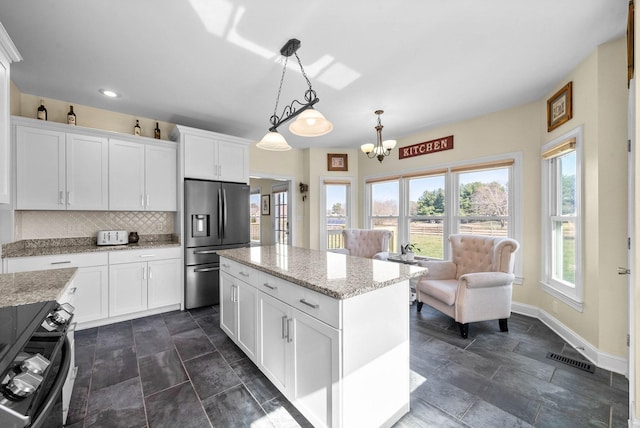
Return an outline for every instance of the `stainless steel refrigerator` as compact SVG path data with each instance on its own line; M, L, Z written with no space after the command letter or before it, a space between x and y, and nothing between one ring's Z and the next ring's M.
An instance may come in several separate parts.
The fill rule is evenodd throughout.
M219 258L217 250L249 246L250 241L250 211L249 207L250 187L245 184L189 179L184 179L185 259L185 308L190 309L219 303Z

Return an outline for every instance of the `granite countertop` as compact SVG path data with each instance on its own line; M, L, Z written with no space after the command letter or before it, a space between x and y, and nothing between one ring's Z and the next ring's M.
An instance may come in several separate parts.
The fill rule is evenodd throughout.
M0 307L12 306L57 300L62 296L68 283L73 279L77 271L77 268L62 268L64 269L44 270L27 272L4 274L0 274Z
M172 235L154 235L150 236L143 236L137 244L102 246L96 246L96 238L74 238L44 239L24 240L2 245L2 258L19 257L27 257L66 254L112 251L153 248L179 247L181 245L178 239Z
M276 245L232 249L218 251L221 256L326 295L339 299L344 299L356 296L418 276L427 272L426 268L398 263L351 256L325 251L313 250L290 246Z

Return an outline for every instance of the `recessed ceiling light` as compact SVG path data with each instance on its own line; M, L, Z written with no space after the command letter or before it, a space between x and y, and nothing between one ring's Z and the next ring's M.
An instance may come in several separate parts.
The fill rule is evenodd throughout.
M100 89L99 92L104 95L111 98L115 98L119 96L117 93L111 90L105 89Z

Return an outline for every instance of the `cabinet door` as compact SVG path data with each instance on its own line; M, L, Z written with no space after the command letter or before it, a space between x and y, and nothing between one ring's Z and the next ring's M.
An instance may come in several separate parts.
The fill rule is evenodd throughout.
M10 204L10 179L11 173L10 150L10 129L9 125L10 109L10 60L6 57L2 48L0 46L0 204Z
M148 308L150 309L180 303L181 276L180 259L170 259L168 260L160 260L148 262L148 284L147 288L148 298Z
M144 310L147 308L147 288L146 284L147 272L147 262L139 262L137 263L118 264L109 266L109 316L114 316L126 314Z
M235 300L236 292L236 279L227 273L220 271L220 302L219 306L220 314L220 327L232 340L236 341L237 332L236 329L236 304Z
M256 362L257 330L257 290L253 287L241 281L238 281L237 294L237 344L252 361Z
M287 396L289 385L288 367L290 358L287 351L289 347L287 331L291 325L288 316L289 307L284 303L259 291L258 296L258 332L258 366L274 385Z
M248 146L244 144L222 141L218 141L218 148L219 180L224 181L247 183L249 179L248 166Z
M145 145L145 179L146 197L145 206L146 210L159 211L177 211L177 152L176 147L169 147Z
M339 395L340 332L318 320L297 310L293 309L293 332L289 332L293 337L292 363L290 367L292 371L292 390L291 399L293 403L309 420L315 426L336 426L338 422L338 415L333 413L332 408L336 413L339 408Z
M144 166L145 146L142 144L109 139L109 210L125 210L140 211L144 210L145 198L145 194L144 181L145 177Z
M103 319L108 317L109 299L108 266L96 266L94 267L85 267L79 269L73 281L73 285L76 289L73 304L75 308L74 317L74 321L80 323Z
M109 175L108 164L108 140L104 138L71 134L66 134L66 193L67 209L78 210L108 210L108 179Z
M33 209L62 210L66 209L65 204L66 195L65 174L65 134L62 132L45 130L21 126L17 126L16 156L17 190L17 209Z
M185 134L184 139L185 167L185 178L189 178L210 179L214 180L218 179L219 174L217 169L218 163L218 144L216 140L199 135Z

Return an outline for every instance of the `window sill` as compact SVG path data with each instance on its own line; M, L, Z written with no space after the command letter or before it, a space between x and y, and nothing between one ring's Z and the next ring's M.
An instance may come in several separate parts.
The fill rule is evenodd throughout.
M540 284L542 290L559 300L568 305L577 311L583 313L583 302L578 300L573 297L561 292L557 289L546 283L541 281Z

